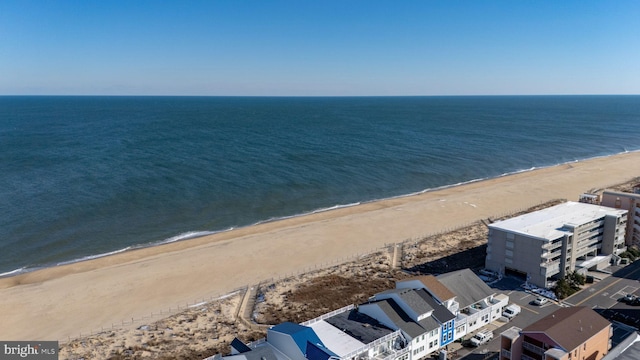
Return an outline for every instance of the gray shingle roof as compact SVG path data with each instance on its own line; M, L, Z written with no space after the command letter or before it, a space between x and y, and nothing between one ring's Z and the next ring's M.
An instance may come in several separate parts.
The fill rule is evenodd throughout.
M435 309L427 302L413 289L403 289L404 291L399 294L400 298L415 312L420 315L433 311Z
M452 292L456 295L456 301L460 304L460 308L465 308L496 293L476 275L469 269L463 269L437 276L438 281L448 288Z
M416 337L426 332L424 328L410 318L393 299L385 299L370 303L377 305L397 327L402 330L412 338Z
M440 323L444 323L451 320L455 318L455 315L448 310L444 305L438 304L436 300L424 289L420 289L415 291L417 295L418 295L427 303L433 308L432 316Z
M581 307L560 308L553 313L524 328L522 334L531 333L544 333L552 339L566 351L571 351L605 328L611 325L609 322L589 307L579 306Z

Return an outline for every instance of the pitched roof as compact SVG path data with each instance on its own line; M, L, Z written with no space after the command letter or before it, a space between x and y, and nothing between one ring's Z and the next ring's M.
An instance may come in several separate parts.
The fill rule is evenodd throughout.
M420 289L415 291L424 301L430 305L433 309L432 317L433 317L441 324L442 324L455 318L455 315L448 310L444 305L440 304L433 298L431 296L425 289Z
M325 345L322 342L318 337L312 328L305 326L289 322L285 322L272 327L268 330L290 335L302 353L306 354L307 342L314 344L319 344L323 346Z
M496 293L483 281L469 269L463 269L456 271L447 273L437 276L437 280L449 289L456 297L456 301L460 304L460 308L465 308Z
M416 314L421 315L430 312L435 309L428 303L413 289L404 289L399 295L403 302L409 306Z
M522 334L531 333L544 333L553 340L566 351L571 351L605 328L611 325L610 322L605 319L589 307L578 307L560 308L553 313L528 326L522 330Z
M419 336L427 331L417 323L412 320L393 299L384 299L370 303L377 305L396 326L413 338Z
M235 337L233 341L231 343L231 347L235 349L239 353L243 353L251 351L251 348L250 348L240 340L236 337Z
M444 285L433 275L427 275L423 276L420 276L412 279L421 281L429 291L441 301L445 301L453 298L457 295L452 292Z
M224 356L223 359L244 360L278 360L278 358L275 354L273 350L270 346L260 346L256 348L246 352L241 353L236 355Z
M416 292L416 290L409 288L396 288L394 289L386 290L382 292L375 294L373 298L378 300L388 298L386 295L394 294L398 296L403 303L405 304L419 316L420 315L430 312L434 310L432 306L425 302Z

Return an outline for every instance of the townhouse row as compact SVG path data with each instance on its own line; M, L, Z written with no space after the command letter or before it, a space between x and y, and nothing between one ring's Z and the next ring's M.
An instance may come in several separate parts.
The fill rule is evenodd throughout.
M509 297L495 292L469 269L465 269L436 276L427 275L396 282L396 288L373 295L366 303L348 306L300 324L282 323L268 329L266 338L250 344L244 344L237 339L232 342L232 354L224 357L218 355L212 358L230 360L326 360L330 359L359 360L371 359L388 360L414 360L423 359L438 350L446 349L447 345L470 334L501 317L503 309L508 305Z

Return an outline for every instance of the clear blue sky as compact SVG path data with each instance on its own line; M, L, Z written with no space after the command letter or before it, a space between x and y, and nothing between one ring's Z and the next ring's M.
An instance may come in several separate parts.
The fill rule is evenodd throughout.
M640 1L524 1L516 0L494 1L382 1L320 0L272 1L268 0L188 1L95 0L57 1L1 0L0 5L0 95L31 94L196 95L411 95L556 94L640 94Z

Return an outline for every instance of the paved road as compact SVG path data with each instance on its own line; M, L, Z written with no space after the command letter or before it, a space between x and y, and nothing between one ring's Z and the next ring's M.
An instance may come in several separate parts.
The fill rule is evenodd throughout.
M619 320L631 325L640 327L640 306L633 306L622 303L618 300L628 293L640 296L640 260L628 266L618 269L613 269L614 273L610 275L601 274L602 278L579 292L559 303L550 302L542 306L535 306L530 303L536 296L523 290L520 286L523 282L516 279L506 278L491 286L498 291L509 295L511 303L515 303L521 306L523 312L510 322L504 323L497 321L487 327L494 332L494 340L487 344L476 349L463 348L457 347L457 355L467 360L480 360L491 354L495 354L499 351L500 343L500 333L513 326L523 328L542 318L563 306L588 306L603 314L607 318L614 320ZM614 344L635 329L623 327L615 328L614 337Z
M627 293L636 293L640 288L640 260L617 271L612 275L601 280L589 287L581 291L566 299L564 303L570 306L588 306L594 308L606 309L618 304L618 300Z

